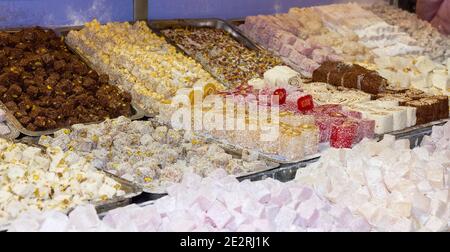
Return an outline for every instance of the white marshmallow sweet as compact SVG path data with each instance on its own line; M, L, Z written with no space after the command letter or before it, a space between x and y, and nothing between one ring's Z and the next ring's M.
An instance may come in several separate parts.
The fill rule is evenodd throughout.
M289 85L289 81L293 78L297 77L298 73L290 68L286 66L277 66L269 70L264 73L264 79L267 83L273 87L277 87Z
M449 73L445 70L436 70L431 73L430 74L428 78L429 85L431 86L431 85L442 90L448 90L450 87L450 82Z
M296 180L313 187L334 203L347 207L355 214L361 214L377 231L446 231L449 227L448 219L450 218L448 193L449 189L448 177L450 157L447 146L450 142L450 123L440 127L435 127L431 138L427 138L423 146L410 150L408 140L396 141L394 136L387 136L380 142L366 140L357 145L353 149L339 150L329 150L324 152L320 161L298 171ZM363 197L355 191L362 192L362 188L370 192ZM348 200L347 191L351 193L354 200Z

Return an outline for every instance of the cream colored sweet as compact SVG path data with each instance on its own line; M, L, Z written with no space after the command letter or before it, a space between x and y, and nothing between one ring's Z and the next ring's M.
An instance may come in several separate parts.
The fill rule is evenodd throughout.
M64 152L59 148L48 148L45 153L41 149L20 144L16 144L0 139L0 150L2 154L0 161L0 224L16 218L21 213L31 210L54 210L65 211L78 205L93 202L99 202L126 194L120 189L121 185L95 169L93 163L71 151Z
M380 75L387 79L391 87L408 88L415 88L431 94L445 94L450 87L450 75L448 71L448 66L434 62L427 56L398 56L394 57L380 57L375 59L375 64L368 66L372 69L378 71Z
M408 127L416 126L417 117L416 119L416 109L412 107L399 106L398 102L386 101L370 101L361 103L349 105L347 108L351 110L362 112L363 118L373 120L376 122L375 133L380 134L390 133L389 132L402 130Z
M67 38L69 45L76 48L98 68L109 75L115 83L132 93L134 97L147 111L158 112L162 106L169 103L179 88L193 87L197 83L211 84L220 89L224 87L219 83L196 62L180 53L163 39L152 32L144 22L138 22L133 25L126 23L110 23L106 25L101 25L95 20L86 24L83 30L70 32Z

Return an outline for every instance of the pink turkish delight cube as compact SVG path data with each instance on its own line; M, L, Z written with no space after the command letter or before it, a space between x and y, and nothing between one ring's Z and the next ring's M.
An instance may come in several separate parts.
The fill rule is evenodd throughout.
M295 50L304 56L308 58L310 58L312 55L314 49L310 47L310 45L299 39L298 39L293 46Z
M346 123L338 124L334 124L331 126L331 130L330 143L333 148L351 148L353 144L354 140L357 136L358 126L358 124L354 122L344 122Z
M285 44L281 47L281 51L280 49L279 53L281 57L285 57L288 58L293 50L295 50L291 47L293 46L287 45L289 44Z

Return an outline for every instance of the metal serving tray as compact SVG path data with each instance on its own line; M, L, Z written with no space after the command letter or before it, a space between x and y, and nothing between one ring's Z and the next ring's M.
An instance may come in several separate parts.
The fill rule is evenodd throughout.
M244 45L248 48L252 50L258 50L262 49L249 39L238 29L227 22L223 20L219 19L178 19L176 20L159 20L149 21L148 24L149 26L156 34L161 35L171 42L171 40L164 36L161 31L169 29L186 28L208 28L224 30L226 32L233 38Z
M398 139L409 139L411 143L411 148L414 148L419 146L426 135L431 135L433 126L441 126L449 122L450 122L450 117L449 119L445 119L425 124L412 127L402 130L389 133L386 134L388 135L392 135L396 137ZM379 136L377 137L381 140L384 136Z
M11 124L9 119L8 118L8 112L5 111L6 115L6 124L9 128L10 129L10 133L6 135L0 136L0 138L3 138L9 140L13 140L19 137L20 136L20 132L17 130L15 126Z
M35 137L39 137L45 135L49 135L53 134L58 131L65 128L66 127L43 131L31 131L25 128L9 110L1 101L0 104L0 108L6 111L7 115L7 120L12 127L19 132L27 136ZM138 120L143 118L144 117L144 113L132 102L133 115L129 118L132 120ZM97 124L103 122L103 120L101 121L86 123L83 124L85 125Z
M90 201L85 204L93 204L97 210L98 214L101 214L117 208L126 206L132 203L132 199L137 196L141 195L143 191L140 187L133 183L125 180L107 172L101 171L107 176L113 179L117 182L121 184L121 190L125 191L125 195L120 197L116 197L112 199L105 201ZM0 233L8 230L11 224L12 220L5 223L0 223ZM68 214L74 210L73 208L64 212Z
M271 154L266 153L258 151L259 159L265 160L270 162L282 164L294 164L298 163L305 162L316 159L320 157L320 152L330 147L326 144L319 144L319 153L308 156L298 160L291 160L281 155ZM208 141L213 142L220 144L222 148L231 153L241 156L244 151L247 151L247 148L242 147L231 143L224 139L219 139L211 136L207 134L197 134Z
M147 187L141 184L137 183L138 186L142 187L143 192L149 194L148 196L149 200L154 200L158 199L167 195L166 189L171 185L165 186L160 186L152 188ZM262 159L259 160L266 161L267 167L266 169L251 171L245 173L237 174L229 174L232 176L236 177L238 180L243 177L254 176L263 173L276 170L280 165L281 164L270 161ZM238 158L241 157L238 155L234 155L236 153L230 152L228 149L224 148L221 144L221 146L227 153L231 154ZM137 182L132 182L135 183Z
M58 128L50 130L42 131L31 131L25 128L4 104L4 103L0 101L0 108L4 110L6 113L7 120L11 127L14 128L14 131L18 131L20 133L14 138L17 138L21 133L27 136L38 137L44 135L50 135L64 128ZM131 103L133 115L129 117L132 120L137 120L142 119L145 115L141 108L133 101ZM73 53L80 57L83 62L90 68L95 70L90 62L86 60L87 59L75 51L72 50L72 54ZM8 29L6 30L1 30L3 32L14 33L18 32L22 29ZM101 123L103 120L102 121L86 123L84 124L87 125ZM61 34L60 30L64 28L56 29L54 30L57 35ZM66 44L69 49L72 48ZM63 29L68 29L67 27ZM112 85L114 84L109 84Z
M198 63L202 65L204 69L223 84L228 87L232 86L215 73L211 68L208 63L201 59L196 56L196 52L188 50L166 36L161 32L164 30L182 28L207 28L223 30L228 34L234 39L245 46L249 49L255 51L260 51L264 49L258 45L248 38L238 29L231 25L225 21L220 19L179 19L177 20L157 20L148 22L149 27L157 34L165 38L167 42L173 45L179 51L190 57L194 58Z

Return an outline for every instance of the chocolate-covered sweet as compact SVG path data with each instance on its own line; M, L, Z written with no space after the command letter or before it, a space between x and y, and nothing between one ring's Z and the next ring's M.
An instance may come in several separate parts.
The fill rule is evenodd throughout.
M61 127L67 127L73 124L100 121L105 119L132 115L130 94L123 92L115 86L109 85L109 78L105 75L99 75L88 67L78 56L70 52L62 39L57 37L53 31L36 28L32 28L13 33L0 32L0 99L23 126L32 131L53 129Z
M371 94L376 95L380 93L385 91L388 85L387 80L374 71L371 71L361 66L357 65L351 65L341 62L324 62L318 69L313 72L313 82L325 82L335 86L343 86L349 88L353 88L358 89Z

